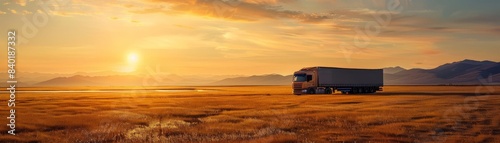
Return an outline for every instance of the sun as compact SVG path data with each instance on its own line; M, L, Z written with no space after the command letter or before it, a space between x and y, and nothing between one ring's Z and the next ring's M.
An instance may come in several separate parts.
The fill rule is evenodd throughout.
M126 62L128 63L120 67L120 71L130 73L136 71L136 69L138 65L139 59L139 55L137 54L138 53L132 52L127 55L126 56Z
M128 62L131 64L136 64L139 60L139 58L137 54L135 53L130 53L127 57Z

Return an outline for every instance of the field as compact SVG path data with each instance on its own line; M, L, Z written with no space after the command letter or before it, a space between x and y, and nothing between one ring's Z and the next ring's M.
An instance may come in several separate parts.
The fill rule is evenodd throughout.
M106 88L24 88L16 94L16 136L7 135L8 126L3 125L1 129L0 142L174 142L290 142L460 142L500 142L500 86L385 86L383 92L372 94L346 95L305 95L299 96L291 95L291 86L232 86L227 87L168 87L132 88L124 87ZM7 125L9 116L6 103L0 112L3 123ZM8 100L7 95L3 92L2 101Z

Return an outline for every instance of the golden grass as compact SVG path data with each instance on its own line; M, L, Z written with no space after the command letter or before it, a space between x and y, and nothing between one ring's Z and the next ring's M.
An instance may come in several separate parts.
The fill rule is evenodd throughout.
M0 128L5 134L0 135L0 142L176 142L336 142L471 142L500 142L500 86L386 86L384 91L376 94L344 95L311 95L299 96L291 95L290 86L228 86L226 87L119 87L103 88L91 87L39 88L21 88L25 91L42 90L114 90L119 92L18 92L16 102L16 127L17 136L7 135L7 125ZM170 92L155 92L154 89L175 89L188 91ZM6 108L2 108L0 116L8 117ZM7 100L5 95L0 100ZM126 89L137 89L132 92ZM4 119L5 124L9 121Z

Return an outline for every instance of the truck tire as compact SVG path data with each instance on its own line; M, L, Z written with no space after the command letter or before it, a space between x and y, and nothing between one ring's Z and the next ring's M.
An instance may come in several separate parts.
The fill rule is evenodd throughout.
M351 94L352 93L353 94L357 94L358 93L358 89L356 88L352 88L354 89L350 89L352 90L348 93Z
M332 94L333 93L331 88L326 88L325 90L325 94Z
M364 91L364 93L371 93L370 89L371 90L372 89L368 88L365 88Z
M315 90L312 88L311 88L307 90L307 93L310 94L315 94Z
M375 93L375 90L374 89L370 89L369 93Z

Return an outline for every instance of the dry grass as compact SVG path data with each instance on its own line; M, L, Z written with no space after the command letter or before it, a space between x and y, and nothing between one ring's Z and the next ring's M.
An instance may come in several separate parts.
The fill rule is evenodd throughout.
M172 87L150 88L143 90L139 87L134 87L135 91L123 90L131 87L115 87L105 89L119 92L19 92L17 96L17 136L6 135L7 125L0 128L5 134L0 135L0 142L176 142L336 142L470 142L500 142L500 87L488 86L387 86L382 93L361 95L315 95L299 96L291 95L290 86L244 86L240 87ZM82 90L82 86L70 88L24 88L21 90ZM157 92L153 89L196 89L193 91L167 92ZM0 116L7 117L8 109L2 108ZM104 90L101 88L85 88L85 90ZM0 100L7 100L5 95Z

